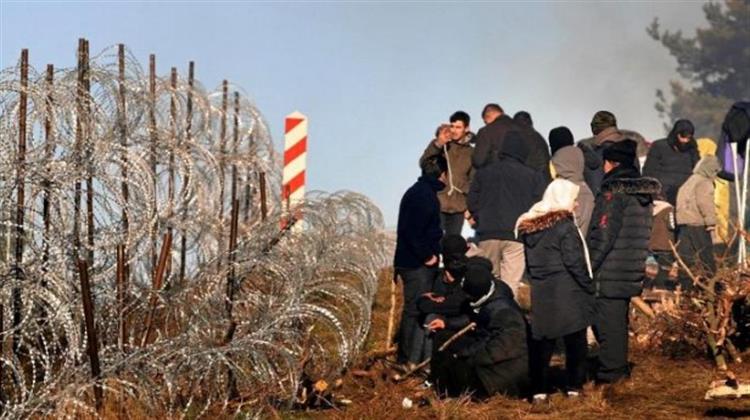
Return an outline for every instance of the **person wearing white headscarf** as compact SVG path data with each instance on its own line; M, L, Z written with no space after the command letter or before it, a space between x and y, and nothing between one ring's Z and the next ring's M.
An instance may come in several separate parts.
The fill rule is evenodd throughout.
M565 344L567 381L565 390L569 396L579 396L585 382L587 345L586 330L593 323L594 307L594 285L585 241L576 224L574 215L579 186L568 180L557 178L545 190L542 200L533 205L527 212L520 216L516 224L516 231L524 245L531 290L531 329L533 341L531 353L531 375L534 392L534 402L546 401L550 391L549 374L549 364L557 339L562 338Z

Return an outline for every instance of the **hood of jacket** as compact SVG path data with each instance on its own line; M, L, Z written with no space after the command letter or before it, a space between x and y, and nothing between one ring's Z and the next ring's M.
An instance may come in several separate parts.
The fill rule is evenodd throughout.
M624 193L635 197L643 205L653 202L653 197L660 192L661 188L660 182L654 178L646 177L642 177L637 169L629 166L622 165L605 174L601 187L601 194L612 193Z
M517 130L507 132L503 141L501 154L505 157L509 157L524 163L529 155L529 148L527 144L526 145L522 134Z
M533 218L521 221L518 226L518 235L526 235L525 239L524 239L527 244L533 247L542 239L543 235L532 235L535 233L543 231L548 229L560 222L567 219L574 221L574 215L572 211L564 210L559 210L555 211L552 211Z
M583 152L579 147L571 146L566 146L557 150L551 159L553 165L557 174L557 176L571 181L575 183L579 183L584 182L584 178L583 174L585 158Z
M523 214L517 219L515 227L517 238L520 231L520 227L524 222L536 219L548 214L561 211L572 213L575 207L576 201L580 187L574 183L568 180L557 178L548 185L543 195L542 200L534 204L527 212Z
M691 121L684 119L676 121L673 127L667 137L667 142L671 147L676 148L680 151L683 152L693 149L697 149L697 143L695 139L691 139L688 143L681 144L678 139L678 133L685 132L694 133L694 127Z
M714 179L721 170L721 166L719 160L714 156L708 155L700 159L693 170L693 174L695 174L710 179Z

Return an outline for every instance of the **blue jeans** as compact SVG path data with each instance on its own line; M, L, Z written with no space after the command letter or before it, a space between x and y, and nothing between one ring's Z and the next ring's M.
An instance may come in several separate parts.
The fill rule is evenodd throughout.
M403 291L404 301L398 339L398 358L400 363L419 363L429 357L431 350L428 345L427 332L420 323L420 312L417 306L417 301L420 296L432 290L434 282L438 275L438 268L424 266L414 269L397 269L403 283Z

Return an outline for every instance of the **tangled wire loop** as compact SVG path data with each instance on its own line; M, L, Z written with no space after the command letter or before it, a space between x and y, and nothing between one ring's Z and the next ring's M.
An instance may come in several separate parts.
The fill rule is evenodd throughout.
M127 54L123 76L118 72L117 49L110 47L91 59L86 90L82 89L76 68L39 74L30 68L27 86L22 85L19 65L0 73L0 296L1 310L0 385L1 415L7 418L98 415L93 396L95 387L103 388L105 410L128 406L126 415L183 417L230 411L259 414L265 406L292 401L302 376L321 377L337 373L353 359L366 337L379 270L385 266L391 242L382 232L382 214L363 196L350 192L309 194L305 202L285 210L280 199L280 162L262 114L234 85L209 93L197 81L156 77L154 90L137 61ZM98 382L91 377L78 268L79 259L88 262L102 375ZM19 155L21 92L27 96L25 155ZM160 252L166 256L162 282L155 282ZM235 221L237 244L229 244ZM125 269L124 282L116 282L120 271ZM279 220L288 220L286 229L279 228ZM262 205L261 190L269 191Z

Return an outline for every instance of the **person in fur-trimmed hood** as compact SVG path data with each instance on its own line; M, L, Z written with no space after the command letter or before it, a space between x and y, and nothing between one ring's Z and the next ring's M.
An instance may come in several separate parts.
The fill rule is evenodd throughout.
M588 238L588 243L596 290L596 314L594 322L594 331L600 346L597 382L614 382L629 376L628 355L628 310L631 297L641 294L653 220L653 196L659 193L661 186L657 180L641 176L635 166L636 144L632 141L621 141L604 150L604 176L600 192L597 196Z
M578 396L585 382L587 345L586 329L592 324L594 308L594 286L585 242L575 222L574 210L580 186L570 181L558 177L548 186L541 201L537 203L517 220L517 232L524 243L527 269L530 278L531 294L531 329L533 340L531 355L531 375L534 395L533 402L537 403L546 400L551 388L549 381L550 363L557 338L563 338L566 355L567 396Z

